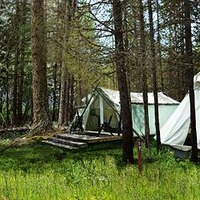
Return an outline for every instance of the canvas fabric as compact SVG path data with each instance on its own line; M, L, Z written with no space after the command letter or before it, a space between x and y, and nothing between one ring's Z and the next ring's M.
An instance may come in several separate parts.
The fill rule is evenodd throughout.
M160 131L161 137L161 142L162 144L166 144L183 150L187 150L191 149L187 146L184 147L184 144L188 135L190 127L190 104L189 93L187 93L183 100L182 100L180 104L170 117L162 127ZM197 140L197 144L199 150L200 148L200 127L199 123L200 117L200 73L198 73L194 78L194 86L195 102L196 120Z

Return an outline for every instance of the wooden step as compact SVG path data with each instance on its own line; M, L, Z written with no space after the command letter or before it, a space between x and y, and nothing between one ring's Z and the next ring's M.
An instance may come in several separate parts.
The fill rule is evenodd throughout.
M85 141L81 139L76 136L73 136L69 134L62 134L58 135L55 135L51 138L46 139L48 140L44 140L41 142L55 146L60 147L71 150L75 150L83 148L86 148L88 146L86 141Z
M64 148L70 150L77 150L80 148L76 147L67 145L58 143L48 140L43 140L42 142L44 143L58 147Z
M64 134L54 135L54 136L46 140L41 141L43 142L52 145L56 146L61 147L72 150L84 148L88 147L88 145L93 144L95 144L107 142L121 141L122 140L122 136L113 135L113 136L106 134L97 135L99 134L92 135L82 134L72 134L66 133Z
M64 139L57 137L54 136L54 137L48 139L48 140L53 142L56 143L67 145L76 147L80 148L87 147L87 143L85 142L74 141L69 139Z
M62 138L61 139L74 141L81 142L86 142L92 138L93 137L83 134L60 134L55 136L58 138ZM96 138L95 136L94 138Z
M115 135L117 136L105 135L101 134L101 135L96 134L96 135L79 134L58 134L60 135L55 135L59 138L75 141L82 142L84 142L88 144L93 143L98 143L105 142L109 141L122 140L122 136L121 135L119 136Z

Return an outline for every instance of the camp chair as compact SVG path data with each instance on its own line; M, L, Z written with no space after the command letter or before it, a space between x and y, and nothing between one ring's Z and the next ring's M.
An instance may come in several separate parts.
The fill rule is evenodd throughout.
M82 133L84 130L82 123L83 121L83 115L79 115L79 113L77 109L77 114L74 121L71 126L70 129L70 133L75 132L81 131L80 132Z
M83 116L85 112L93 97L95 93L93 92L89 100L84 108L83 113L82 111L81 115L79 115L79 111L77 110L75 119L72 123L70 129L70 134L73 132L79 131L80 132L81 130L81 133L84 132L83 123Z
M107 131L105 132L109 132L113 137L113 133L115 129L110 126L112 119L112 115L111 115L108 121L109 122L104 122L100 127L99 132L98 130L98 135L100 135L102 130Z

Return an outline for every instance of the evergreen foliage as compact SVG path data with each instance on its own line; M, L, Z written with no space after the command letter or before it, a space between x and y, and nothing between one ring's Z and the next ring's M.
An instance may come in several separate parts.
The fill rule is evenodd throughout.
M55 2L49 0L46 5L47 33L47 44L48 48L47 61L48 92L51 111L53 120L57 121L59 105L60 87L60 68L64 63L69 74L69 82L72 86L69 98L73 98L72 107L81 104L81 98L98 85L116 89L117 85L113 55L114 50L113 19L111 2L102 1L100 2L90 2L83 0L75 3L73 19L69 27L63 25L69 15L66 11L62 1ZM0 36L1 38L0 49L0 122L1 126L17 125L16 119L22 114L22 119L20 119L20 124L30 123L32 116L31 80L30 47L30 1L19 0L17 1L1 1ZM178 100L182 99L188 89L187 87L185 73L185 62L184 19L183 1L178 1L158 0L152 4L155 29L155 44L158 70L157 74L158 88ZM139 10L139 2L127 1L123 1L122 7L123 15L126 57L126 63L129 83L131 90L138 91L142 91L142 76L140 55ZM191 1L192 38L194 55L193 57L196 72L200 69L199 53L199 3L195 1ZM152 75L149 63L151 62L150 49L149 26L147 15L147 7L146 2L143 2L144 22L144 34L146 38L146 63L148 87L149 91L152 91ZM67 44L63 43L63 34L70 30ZM20 96L16 92L16 88L20 92ZM70 108L70 112L74 112L74 108ZM23 79L23 85L18 84ZM70 116L67 120L71 120ZM22 92L20 88L23 87Z

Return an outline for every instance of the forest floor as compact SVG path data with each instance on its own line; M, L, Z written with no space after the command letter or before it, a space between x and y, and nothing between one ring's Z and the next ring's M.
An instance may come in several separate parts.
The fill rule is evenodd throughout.
M51 199L66 200L73 200L77 199L82 200L130 200L134 199L141 200L179 199L184 200L196 200L200 199L200 169L199 164L190 163L189 159L183 160L175 158L173 152L168 149L166 149L159 153L157 153L153 145L149 151L142 147L142 154L143 160L142 173L138 172L136 147L134 148L135 164L126 166L121 161L121 157L122 151L121 146L114 146L110 144L100 149L95 148L72 152L59 148L53 147L40 143L18 147L12 147L0 154L0 199L34 200L47 200ZM4 139L0 141L0 146L5 146L8 141Z

